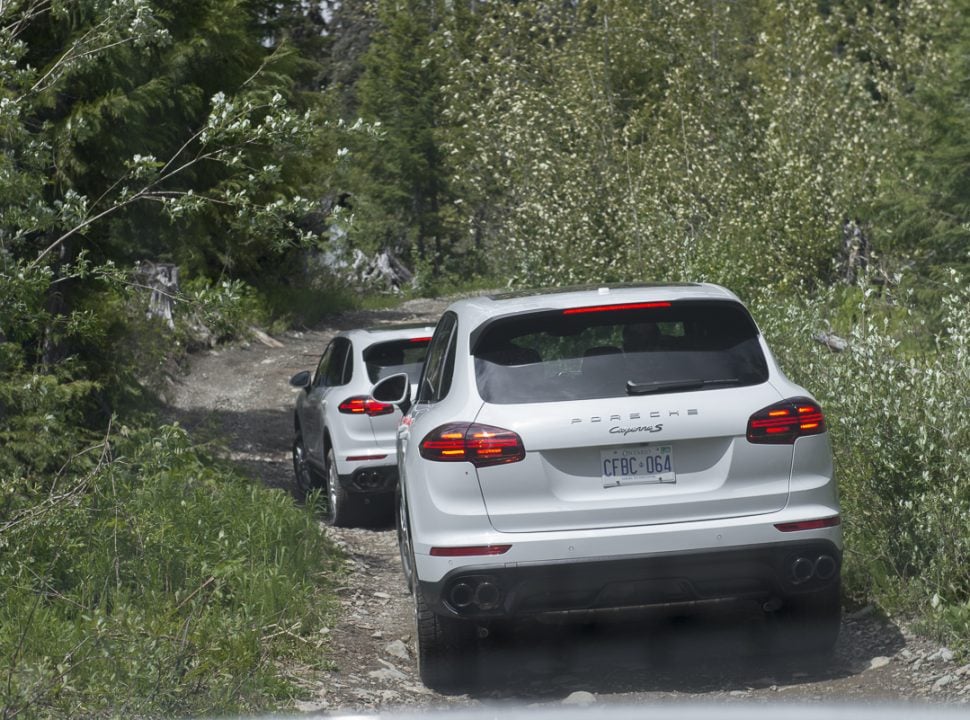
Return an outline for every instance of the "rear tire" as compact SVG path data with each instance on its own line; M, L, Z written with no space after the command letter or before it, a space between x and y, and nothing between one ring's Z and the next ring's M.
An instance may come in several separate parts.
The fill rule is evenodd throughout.
M312 489L321 487L323 483L309 461L305 445L301 434L297 434L292 447L292 456L295 485L298 498L303 501Z
M413 578L414 574L410 545L410 525L406 506L400 488L395 491L395 511L398 545L401 564L406 586L409 592L414 592Z
M327 512L325 519L328 524L337 527L351 527L359 523L360 518L359 507L359 499L347 491L340 482L336 464L335 452L331 446L327 453Z
M471 645L475 641L476 629L471 622L437 615L429 608L415 582L415 589L412 593L415 605L416 643L417 664L421 680L429 688L444 692L460 691L469 685L475 653Z
M411 592L414 604L416 658L420 679L429 688L444 692L455 692L469 684L473 654L469 649L476 636L476 628L471 622L436 615L427 604L421 592L415 569L413 548L411 544L410 529L405 506L398 491L398 517L399 531L403 524L404 534L399 533L399 544L406 581Z

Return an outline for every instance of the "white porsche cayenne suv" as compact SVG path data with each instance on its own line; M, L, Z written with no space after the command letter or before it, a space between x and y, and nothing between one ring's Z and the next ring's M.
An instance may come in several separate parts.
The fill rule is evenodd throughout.
M594 615L598 611L735 602L750 603L767 614L768 637L797 652L831 650L840 628L841 527L830 443L823 412L807 391L785 378L746 308L732 292L710 284L667 284L505 294L457 301L439 319L414 399L409 376L390 376L373 388L373 396L406 409L398 434L399 462L398 534L404 574L415 599L418 665L423 682L439 689L462 683L480 626L530 615Z
M313 374L306 369L290 378L290 384L300 389L294 413L295 439L291 450L297 488L302 495L314 488L324 488L327 496L327 521L338 526L373 524L391 519L392 497L398 481L396 450L396 433L401 417L401 411L392 404L376 402L370 395L372 384L389 375L404 372L418 378L433 328L425 326L396 327L341 331L326 347Z

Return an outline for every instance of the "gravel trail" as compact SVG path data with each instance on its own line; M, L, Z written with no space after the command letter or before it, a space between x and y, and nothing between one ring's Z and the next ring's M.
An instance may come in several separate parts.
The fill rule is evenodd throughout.
M686 700L697 702L921 701L960 704L970 703L970 664L961 664L950 651L911 633L905 625L886 620L868 608L846 614L835 656L824 664L798 657L764 657L760 652L761 618L748 616L621 618L591 626L520 625L484 638L474 661L468 664L473 689L466 695L444 695L425 689L418 678L414 661L412 607L400 572L394 530L326 528L329 535L347 554L346 584L339 589L340 617L325 633L332 670L306 675L304 681L311 699L297 706L304 711L361 711L406 706L472 705L512 700L526 704L655 703ZM193 355L188 373L172 384L168 394L173 416L199 437L219 437L228 446L232 459L267 485L293 493L289 448L293 438L292 412L296 393L287 383L292 373L313 368L326 344L337 330L390 323L424 321L433 324L447 303L435 300L412 300L393 310L346 313L311 331L287 333L277 339L283 347L269 347L259 342Z

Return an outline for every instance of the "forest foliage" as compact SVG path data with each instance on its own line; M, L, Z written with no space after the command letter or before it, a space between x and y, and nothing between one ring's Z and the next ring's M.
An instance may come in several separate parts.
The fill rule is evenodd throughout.
M273 669L287 652L274 628L315 633L331 551L306 514L233 474L173 425L157 425L156 384L202 323L225 339L272 314L312 316L327 308L352 253L393 252L416 272L415 293L471 287L676 280L721 282L749 302L787 373L817 394L829 413L845 509L848 599L915 615L955 643L970 637L970 424L967 419L970 356L970 107L970 7L967 0L586 1L366 0L315 3L259 0L9 0L0 4L0 463L0 702L5 717L38 712L189 713L276 707L295 692ZM145 316L148 295L131 271L141 261L177 263L183 277L174 330ZM111 663L118 653L144 659L137 679ZM822 332L840 334L848 346L838 354L811 339ZM287 553L273 554L273 527L288 527ZM249 510L228 518L213 497ZM207 528L194 548L189 519ZM136 698L127 706L104 704L106 696ZM230 626L246 649L223 643Z

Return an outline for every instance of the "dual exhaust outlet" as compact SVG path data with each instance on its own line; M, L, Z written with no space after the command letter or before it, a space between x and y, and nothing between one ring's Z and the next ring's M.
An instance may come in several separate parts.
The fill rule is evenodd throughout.
M473 609L484 611L494 610L500 606L503 598L503 594L499 586L490 578L485 577L479 578L472 577L463 579L453 584L448 594L449 603L458 611Z
M800 556L791 561L789 567L789 580L796 585L800 585L815 579L823 582L832 579L838 571L838 565L835 559L826 553L813 558Z

